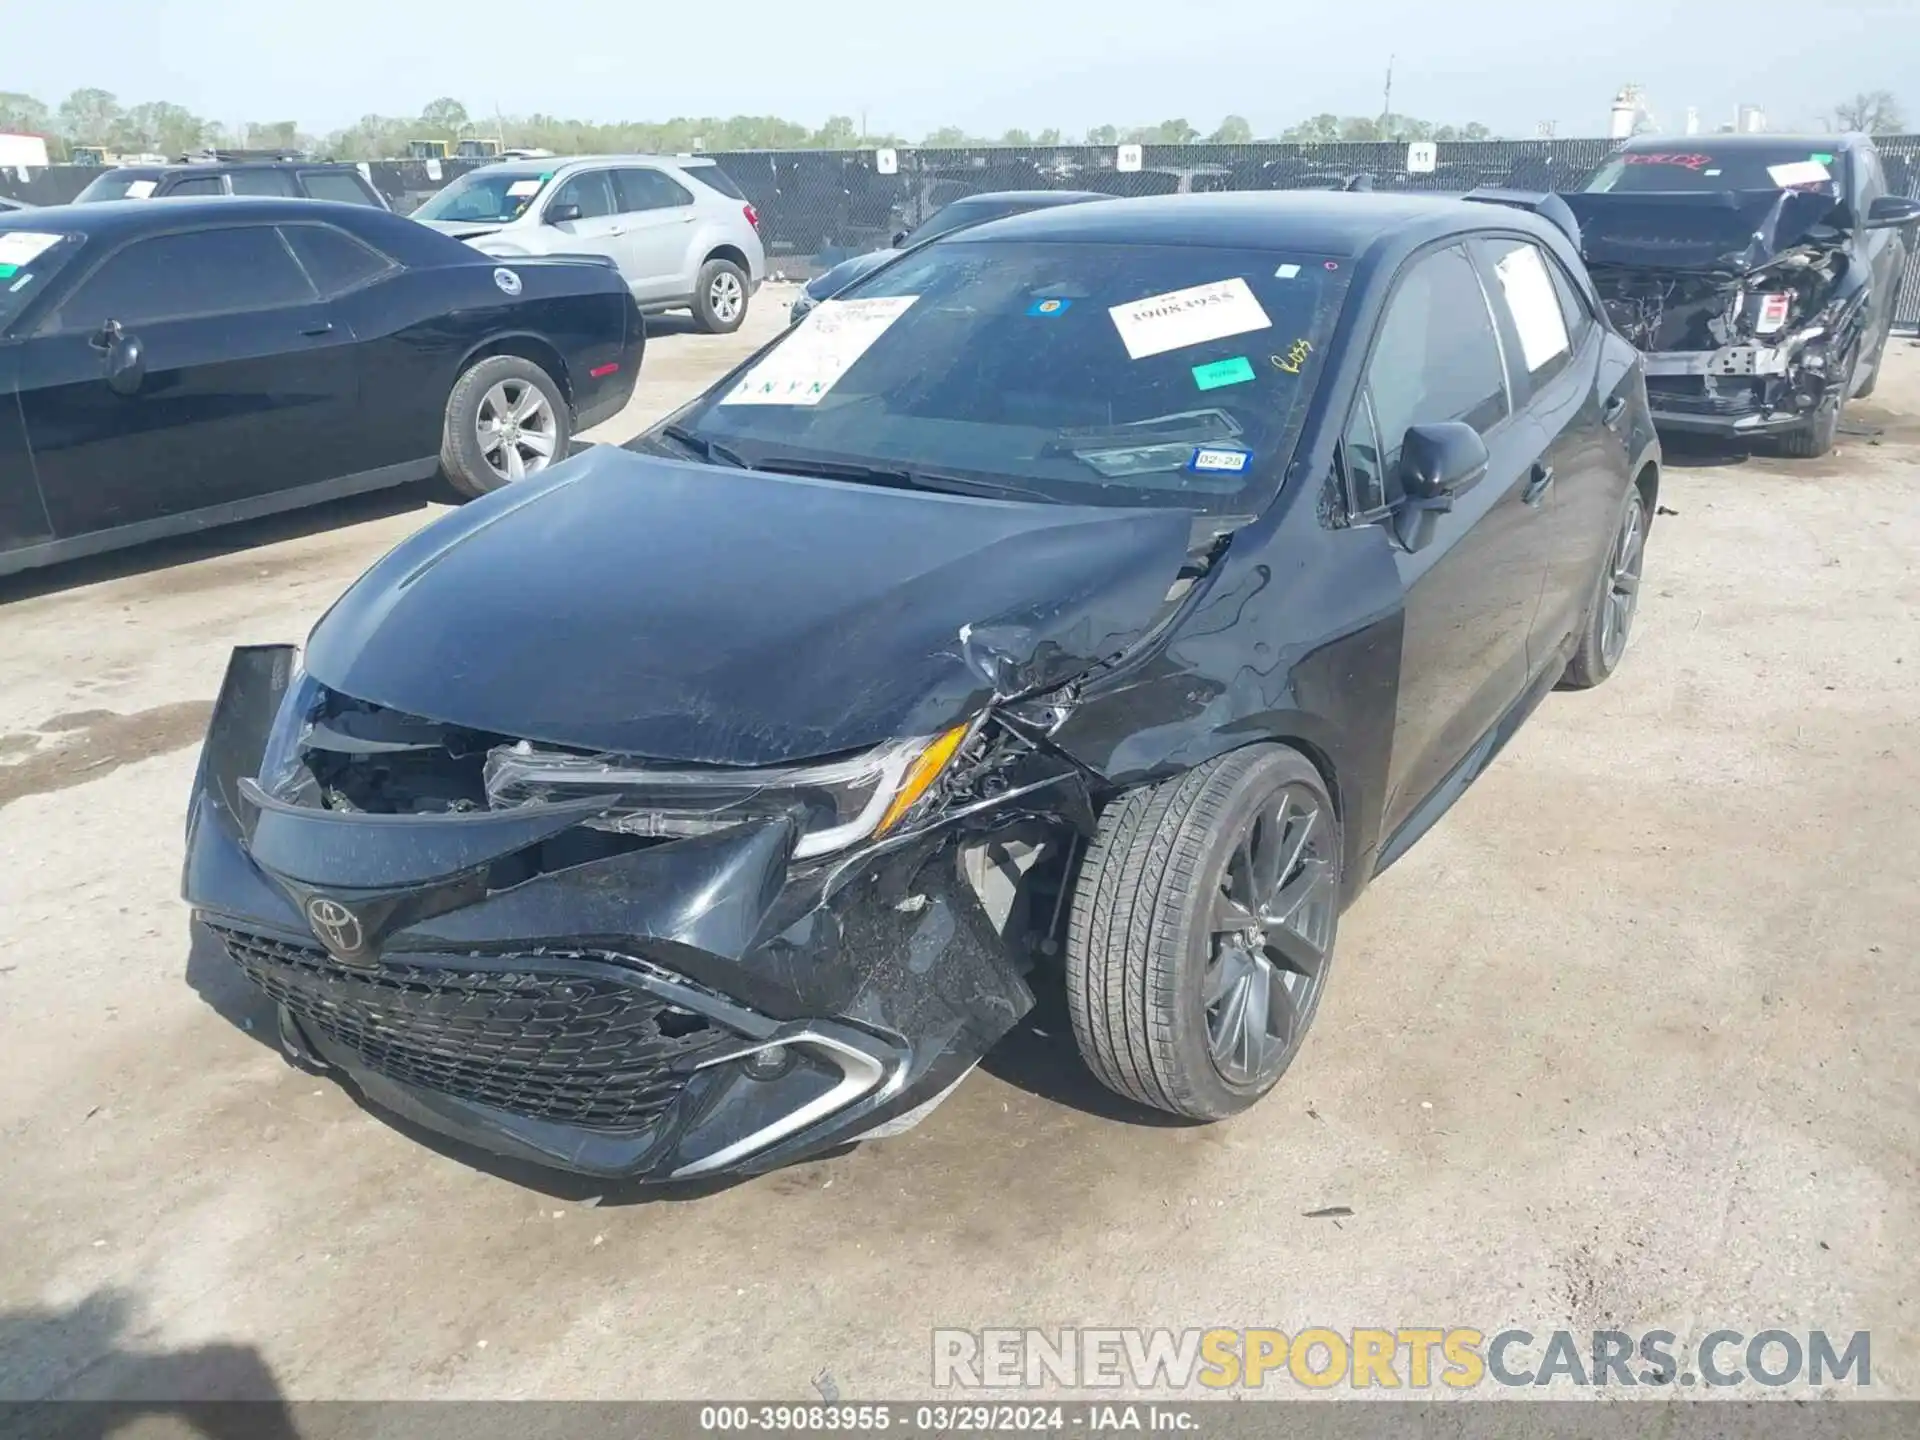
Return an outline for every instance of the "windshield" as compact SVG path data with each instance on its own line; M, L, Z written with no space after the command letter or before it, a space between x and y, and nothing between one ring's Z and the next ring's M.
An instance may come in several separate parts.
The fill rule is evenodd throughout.
M158 176L132 171L111 171L94 179L75 197L74 203L87 203L151 197L157 187Z
M80 236L22 229L0 231L0 331L4 331L36 296L45 290L53 277L80 247Z
M518 218L532 203L551 176L545 173L486 169L469 173L455 180L426 201L414 214L414 218L447 222L479 222L506 223Z
M1587 180L1584 191L1631 193L1834 188L1839 161L1834 152L1814 150L1806 145L1716 147L1709 145L1676 144L1672 149L1622 153L1609 159Z
M750 365L677 417L677 430L751 465L775 469L794 461L928 472L989 482L1039 498L1076 503L1175 506L1228 515L1258 509L1284 473L1347 282L1344 263L1315 255L1191 246L1072 243L1000 243L958 240L916 252L825 302Z

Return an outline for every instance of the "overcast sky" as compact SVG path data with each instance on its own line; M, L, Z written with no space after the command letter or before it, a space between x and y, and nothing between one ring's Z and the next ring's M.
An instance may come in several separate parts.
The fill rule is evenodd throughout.
M1663 128L1677 131L1692 104L1709 130L1742 102L1762 105L1775 127L1815 122L1834 102L1859 90L1893 90L1911 126L1920 126L1920 0L1750 0L1713 4L1652 0L1428 0L968 0L879 4L648 0L337 0L322 6L237 5L231 0L71 0L26 6L31 22L9 27L0 54L0 90L27 91L54 105L73 88L97 84L129 104L165 98L221 123L291 119L320 134L370 113L413 114L435 96L453 95L475 113L545 113L601 121L767 112L814 125L836 111L913 139L945 123L978 133L1150 123L1178 116L1207 131L1232 111L1266 135L1314 112L1376 113L1390 51L1395 54L1393 109L1440 122L1482 121L1513 135L1551 119L1563 134L1603 134L1611 95L1625 81L1641 83Z

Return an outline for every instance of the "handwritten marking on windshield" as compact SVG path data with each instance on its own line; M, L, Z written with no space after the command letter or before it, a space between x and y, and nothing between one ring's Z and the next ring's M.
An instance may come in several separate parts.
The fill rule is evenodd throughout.
M1272 356L1273 363L1283 372L1298 376L1312 352L1311 343L1303 337L1295 340L1285 356Z

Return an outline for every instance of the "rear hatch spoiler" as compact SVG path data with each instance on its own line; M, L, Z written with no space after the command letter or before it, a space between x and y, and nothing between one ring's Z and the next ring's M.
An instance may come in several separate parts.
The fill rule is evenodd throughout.
M1581 229L1573 211L1558 194L1551 192L1536 192L1490 187L1480 187L1466 193L1462 198L1470 202L1511 207L1527 211L1547 220L1566 235L1578 252L1581 246Z

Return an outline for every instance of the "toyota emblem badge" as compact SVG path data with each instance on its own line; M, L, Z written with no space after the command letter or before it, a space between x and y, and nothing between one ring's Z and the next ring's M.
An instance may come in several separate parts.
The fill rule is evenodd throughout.
M306 918L316 937L338 958L344 959L358 955L365 945L365 934L359 918L344 904L328 897L320 896L309 899L305 906Z

